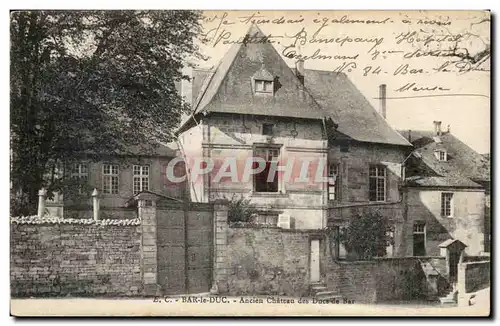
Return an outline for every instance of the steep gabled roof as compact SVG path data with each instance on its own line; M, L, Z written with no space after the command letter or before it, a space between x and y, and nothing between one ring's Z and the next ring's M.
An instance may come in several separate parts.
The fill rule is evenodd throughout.
M490 161L482 155L476 152L449 132L444 132L437 138L435 132L414 130L401 130L400 133L408 139L411 133L411 142L416 147L415 151L421 162L435 173L434 177L428 173L421 171L420 176L420 182L435 183L436 186L458 186L459 183L464 186L478 186L478 183L489 182L490 178ZM439 161L436 157L435 152L439 150L444 150L447 154L447 161ZM436 176L441 177L438 181Z
M412 146L409 142L390 126L386 121L373 107L363 95L344 73L339 73L326 71L305 69L305 85L318 103L323 107L338 125L337 131L355 140L363 142L372 142L408 146Z
M217 112L276 116L311 119L320 119L324 118L324 112L276 50L271 43L265 41L266 37L256 25L252 25L247 33L249 40L246 44L239 43L234 44L219 63L214 72L206 75L197 95L192 96L197 99L194 103L194 115L205 112ZM252 82L252 77L263 73L274 78L275 90L274 95L264 94L254 94Z
M216 69L193 72L196 74L192 89L193 107L193 116L203 113L214 112L276 116L311 119L322 119L329 116L338 126L337 132L343 137L362 142L381 143L394 145L411 146L411 144L388 125L384 118L375 110L361 93L350 81L345 74L315 70L304 70L304 84L299 79L293 69L289 67L271 43L265 41L265 36L256 25L252 25L247 33L251 41L241 44L234 44L219 63ZM265 77L274 76L275 91L274 95L254 93L251 79L260 74ZM180 131L189 126L190 120L180 127Z

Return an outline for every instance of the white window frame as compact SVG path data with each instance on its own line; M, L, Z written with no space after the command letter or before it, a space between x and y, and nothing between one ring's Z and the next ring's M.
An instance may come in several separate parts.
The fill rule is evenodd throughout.
M454 209L454 202L453 197L454 199L454 193L452 192L442 192L441 195L441 216L444 217L452 218L454 215L453 213ZM447 214L446 209L446 197L449 196L449 214Z
M102 181L102 190L103 194L114 195L119 194L119 175L120 171L119 166L118 164L114 164L106 163L107 164L103 164L102 173L103 176ZM113 191L113 180L115 180L116 178L116 192ZM109 167L109 171L107 174L106 171L106 167ZM116 167L116 173L114 173L113 168Z
M340 241L339 237L341 232L343 232L343 230L347 229L347 226L343 225L334 225L336 237L335 242L335 250L334 257L335 255L335 260L346 260L348 255L347 251L344 244ZM342 249L342 250L339 249L343 248ZM342 251L342 256L341 254Z
M150 177L150 169L149 165L133 165L133 193L136 194L142 191L147 191L149 190L150 180L149 175ZM138 183L139 187L137 189L136 186L136 181L140 182ZM146 188L144 185L144 181L146 181Z
M328 168L328 200L331 201L339 200L340 187L339 183L340 179L340 164L336 163L329 163ZM331 191L333 188L333 194Z
M274 82L270 80L260 79L254 79L254 89L256 93L262 93L269 94L273 94L274 90ZM270 86L270 90L269 91L266 87L266 85L268 85ZM258 86L260 85L261 87Z
M425 252L427 255L427 242L426 233L427 223L423 222L414 222L412 231L412 239L415 234L423 234L424 236L424 246ZM423 226L423 229L421 230L414 228L417 226Z
M84 178L88 184L89 179L89 164L83 163L73 163L71 169L71 177L80 179L80 180ZM84 193L84 189L82 189L82 185L80 184L78 191L79 195ZM83 171L86 170L86 172Z
M444 150L438 150L434 152L436 153L435 154L438 161L443 161L441 162L447 161L447 152Z
M383 165L378 164L374 164L369 166L369 182L368 186L369 196L369 201L372 202L386 202L387 200L387 167ZM376 179L375 196L375 200L370 199L370 183L371 179ZM379 186L378 180L383 180L383 199L379 199L379 191L378 184ZM371 175L371 171L374 167L376 170L374 171L376 171L374 176ZM384 175L380 175L379 171L382 170Z
M263 146L255 146L253 149L253 156L257 156L256 154L260 151L265 151L265 159L266 163L269 162L279 162L281 154L281 147L273 146L267 146L261 145ZM252 180L253 184L252 185L252 189L253 193L270 194L278 194L282 192L283 188L281 181L280 173L276 170L277 179L278 177L277 184L277 191L273 192L257 191L256 188L256 176L259 174L254 174ZM277 152L277 156L273 156L270 152L275 151ZM269 160L267 159L272 158Z

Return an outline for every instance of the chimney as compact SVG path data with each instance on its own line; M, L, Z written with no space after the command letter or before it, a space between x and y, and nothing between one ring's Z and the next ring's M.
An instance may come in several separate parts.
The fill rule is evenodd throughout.
M181 80L180 91L181 95L186 102L191 105L193 101L192 96L193 98L192 92L193 72L193 68L186 65L182 69L182 73L188 76L192 79L189 81L185 80Z
M441 121L433 121L434 127L434 129L435 135L440 136L441 136L442 131L441 130Z
M303 85L304 83L304 60L302 59L300 59L296 61L296 74L299 79Z
M451 128L449 124L447 126L447 133L450 133L451 132Z
M408 142L410 142L411 144L412 139L411 134L411 130L408 130Z
M386 84L381 84L379 87L379 111L381 115L382 115L385 120L386 116Z

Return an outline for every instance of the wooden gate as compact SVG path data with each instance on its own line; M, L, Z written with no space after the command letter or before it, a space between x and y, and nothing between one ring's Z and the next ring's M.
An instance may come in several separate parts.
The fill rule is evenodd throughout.
M164 294L204 293L210 290L212 278L213 246L213 206L209 204L192 204L188 206L170 204L166 206L157 208L157 232L158 264L158 282L162 288Z

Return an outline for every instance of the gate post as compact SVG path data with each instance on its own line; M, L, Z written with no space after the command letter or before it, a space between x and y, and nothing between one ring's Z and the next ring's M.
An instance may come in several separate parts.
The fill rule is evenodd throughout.
M135 198L138 202L138 216L141 221L141 272L144 289L143 290L145 295L160 295L159 290L160 288L157 281L157 225L156 202L157 198L156 195L149 193L139 193Z
M224 293L228 292L227 275L228 271L227 252L228 222L228 207L229 201L227 200L220 199L214 202L214 244L213 277L211 293L213 294Z

